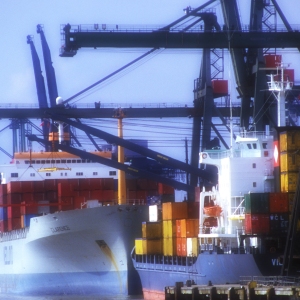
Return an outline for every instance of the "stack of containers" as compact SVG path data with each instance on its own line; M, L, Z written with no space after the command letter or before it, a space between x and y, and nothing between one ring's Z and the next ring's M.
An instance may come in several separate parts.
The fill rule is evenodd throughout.
M7 206L7 184L1 184L0 187L0 206L1 204L0 211L0 230L1 232L5 232L8 231L8 225Z
M297 187L299 170L300 168L300 155L298 151L300 147L300 130L290 129L292 130L285 131L280 133L280 182L281 192L288 193L289 201L289 210L292 211L292 207L296 189Z
M141 255L146 255L161 254L162 250L162 223L160 222L143 222L142 225L142 238L138 239L135 239L135 248L136 254Z
M245 195L245 234L268 234L270 230L269 217L269 193L250 193Z
M162 204L162 221L156 222L142 222L142 238L136 239L135 242L135 250L137 255L162 254L165 256L197 256L198 254L199 210L199 202L168 202Z

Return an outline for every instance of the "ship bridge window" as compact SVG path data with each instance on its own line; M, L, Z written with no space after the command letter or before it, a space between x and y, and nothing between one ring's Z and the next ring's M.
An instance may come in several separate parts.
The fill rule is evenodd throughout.
M95 176L98 175L98 172L93 172L93 176L94 174Z
M76 176L83 176L83 172L76 172Z
M109 175L111 176L115 176L116 175L116 171L109 171Z
M50 164L50 160L46 160L46 163L49 164Z
M35 173L30 173L30 177L35 177Z
M252 166L252 168L256 168L256 163L253 163Z
M265 142L263 143L262 144L263 149L267 149L267 143Z
M86 163L86 159L82 159L82 163Z
M257 186L256 182L253 182L253 187L255 188Z
M40 160L37 160L36 163L39 164L41 163Z
M31 160L31 163L34 164L37 162L35 160Z
M15 177L14 178L18 177L18 173L11 173L11 177Z
M29 160L25 160L25 164L30 164L30 161Z
M67 163L71 163L71 160L67 160Z
M72 160L72 163L76 163L76 160Z
M81 163L81 159L80 161L78 158L77 163Z
M45 160L41 160L41 164L45 164L46 161Z
M66 163L66 160L61 160L61 163Z
M252 149L252 148L251 144L248 143L247 145L248 149Z
M56 160L56 162L58 165L61 161L60 160Z
M55 164L55 160L51 160L51 164Z
M257 144L255 143L253 143L253 149L257 149Z
M51 175L51 173L46 173L46 177L50 177Z

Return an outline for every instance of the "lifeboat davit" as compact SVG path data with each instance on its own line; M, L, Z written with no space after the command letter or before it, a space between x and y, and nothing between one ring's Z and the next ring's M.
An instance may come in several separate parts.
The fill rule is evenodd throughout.
M204 214L210 217L219 217L221 215L222 209L219 205L213 205L215 206L204 207Z

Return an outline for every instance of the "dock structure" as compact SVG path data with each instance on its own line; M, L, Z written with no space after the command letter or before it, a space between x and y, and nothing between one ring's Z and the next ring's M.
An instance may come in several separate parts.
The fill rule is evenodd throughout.
M299 283L295 285L287 285L283 284L279 281L274 281L274 284L270 285L263 284L259 284L255 281L249 281L246 285L236 284L212 285L211 281L206 285L196 285L190 280L188 280L185 285L183 282L176 282L174 286L169 286L165 287L165 300L293 300L300 300L300 287Z

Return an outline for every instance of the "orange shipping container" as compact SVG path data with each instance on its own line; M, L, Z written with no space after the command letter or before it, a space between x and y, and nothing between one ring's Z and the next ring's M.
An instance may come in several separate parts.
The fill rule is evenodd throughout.
M176 227L177 231L176 236L179 237L186 237L188 238L197 237L199 232L199 219L182 219L180 220L176 220Z
M174 194L174 188L170 186L166 185L162 183L158 183L158 191L159 195L170 194Z
M176 238L176 242L177 256L187 256L187 240L186 238L178 237L180 238Z
M179 219L186 219L187 217L187 202L168 202L162 204L162 216L163 220L167 220L172 219L174 220Z

